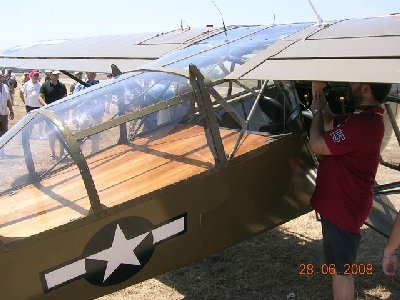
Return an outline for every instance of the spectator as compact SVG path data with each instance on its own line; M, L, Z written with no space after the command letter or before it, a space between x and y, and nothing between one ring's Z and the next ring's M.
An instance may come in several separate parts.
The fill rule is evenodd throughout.
M66 96L67 94L67 90L64 84L59 81L59 77L60 71L55 70L51 73L50 77L50 81L46 82L41 86L40 93L39 101L43 106L46 105L50 104Z
M4 79L3 83L7 85L9 89L10 95L10 97L12 105L16 105L14 103L14 99L15 89L17 86L17 81L14 74L11 69L7 69L4 75Z
M91 111L91 117L93 124L93 125L98 124L100 123L103 117L105 111L105 107L103 101L97 99L89 104L93 106L87 111ZM91 154L93 154L99 151L100 137L99 133L94 135L90 137L90 138L92 142L92 147ZM86 72L87 78L88 79L84 82L88 85L91 86L99 83L99 82L96 78L96 73L94 72ZM87 88L83 84L81 90ZM82 108L86 107L86 105L85 104Z
M45 82L48 82L52 79L50 79L52 71L50 70L45 70Z
M28 72L24 72L24 73L21 77L21 86L26 82L30 80L30 73Z
M89 86L91 86L99 83L99 80L96 80L96 73L94 72L87 72L86 74L87 76L87 80L84 82ZM87 86L84 85L77 82L75 87L73 93L76 93L86 88ZM79 79L82 79L82 73L80 72L81 74Z
M39 96L41 87L41 83L39 81L39 77L40 75L38 70L33 70L30 72L30 76L31 80L26 82L21 88L20 93L21 99L25 104L26 110L28 114L31 110L32 110L40 108L42 106L40 102L39 101Z
M66 96L67 96L67 90L64 84L59 81L59 77L60 71L55 70L51 73L50 77L50 81L45 82L40 89L40 94L38 99L40 104L43 106L50 104ZM49 141L52 153L51 157L55 159L58 157L55 154L55 137L50 131L49 137ZM64 148L60 144L60 157L62 157L64 153Z
M3 83L4 78L3 74L0 74L0 137L8 131L8 119L13 120L14 118L14 114L10 98L10 94L7 85Z
M86 83L90 86L94 85L99 83L99 80L96 79L96 73L94 72L88 72L86 73L87 75L87 79Z
M72 94L78 92L84 88L84 84L83 86L80 82L76 81L72 86L71 84L70 90L70 94ZM83 73L80 71L76 71L78 72L74 72L74 75L77 79L82 80L83 76Z

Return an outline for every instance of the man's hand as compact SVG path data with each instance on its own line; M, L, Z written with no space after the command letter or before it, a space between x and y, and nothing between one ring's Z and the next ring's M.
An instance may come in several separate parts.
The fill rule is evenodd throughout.
M312 90L313 100L311 105L311 109L313 113L317 112L317 111L321 112L324 111L327 105L323 92L323 89L328 85L324 82L318 81L313 81L312 84Z
M313 98L311 106L312 113L313 115L313 119L310 130L310 143L311 149L315 154L329 155L331 154L330 150L326 144L324 139L325 127L325 123L328 122L330 127L333 123L331 119L327 120L324 111L327 105L323 91L323 89L326 85L326 82L312 81L312 90Z
M15 119L14 118L14 111L10 111L9 118L11 120Z
M44 99L45 99L45 98L44 94L41 94L40 92L38 99L39 102L41 106L45 106L47 105Z
M319 91L321 91L321 93L326 86L327 86L326 82L318 81L312 81L312 91L313 93Z
M384 274L391 276L395 275L398 265L398 260L395 254L393 253L391 254L384 254L382 261L382 267Z

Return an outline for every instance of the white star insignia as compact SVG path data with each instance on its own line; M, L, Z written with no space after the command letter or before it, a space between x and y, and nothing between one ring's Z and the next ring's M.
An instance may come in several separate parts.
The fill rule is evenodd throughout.
M177 218L169 220L168 222L138 236L128 239L126 237L118 224L116 226L112 245L108 248L86 257L81 256L43 272L41 276L45 284L44 289L45 292L58 288L72 281L80 278L86 274L86 259L97 260L107 262L103 277L103 284L121 264L127 265L140 266L145 262L140 262L135 253L136 248L141 244L148 234L151 234L153 239L153 247L166 240L179 234L186 232L186 215ZM96 275L102 270L96 270Z
M104 276L103 282L105 282L108 278L121 264L130 265L141 265L134 251L139 244L145 239L149 232L140 235L131 239L126 239L125 236L118 223L115 232L114 239L111 247L102 251L87 257L89 259L107 261L107 266L105 271Z

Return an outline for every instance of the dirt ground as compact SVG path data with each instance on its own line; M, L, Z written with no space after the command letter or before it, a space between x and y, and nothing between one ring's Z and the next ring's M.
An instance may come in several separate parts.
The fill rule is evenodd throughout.
M311 212L298 218L194 264L159 276L98 299L103 300L123 300L132 299L151 300L204 299L331 299L330 279L329 275L299 275L300 265L309 263L317 266L322 263L322 248L320 228L320 224L316 221L315 214ZM372 275L355 275L357 299L400 299L400 278L383 276L380 264L383 249L387 239L364 225L362 231L362 239L357 263L362 264L372 264L373 268ZM399 180L399 173L380 165L378 172L377 181L382 184ZM384 157L398 164L400 160L400 153L394 134L384 153ZM24 107L16 93L16 104L15 108L17 121L24 113ZM389 197L396 207L400 209L400 195ZM69 84L69 79L63 81Z

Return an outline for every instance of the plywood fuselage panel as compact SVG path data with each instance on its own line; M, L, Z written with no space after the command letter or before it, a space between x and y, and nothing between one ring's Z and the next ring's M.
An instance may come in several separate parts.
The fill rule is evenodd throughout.
M117 145L88 158L87 161L102 204L108 207L117 205L186 179L214 168L214 159L208 147L203 126L183 126L163 137L152 140L151 136L135 139L127 144ZM90 203L79 171L76 166L70 166L46 178L35 184L25 186L8 195L0 196L0 236L7 237L27 237L51 229L87 215L90 208ZM264 136L247 133L244 138L235 156L241 155L266 144L268 139ZM237 139L238 132L230 130L221 130L225 151L229 153Z

